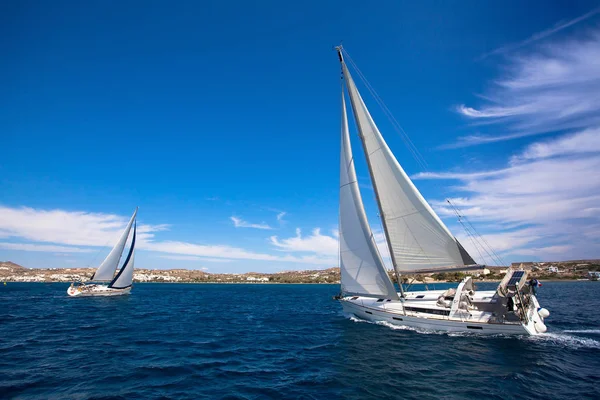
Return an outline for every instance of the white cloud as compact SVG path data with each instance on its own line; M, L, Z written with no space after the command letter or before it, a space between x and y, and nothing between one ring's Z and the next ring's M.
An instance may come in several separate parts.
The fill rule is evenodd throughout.
M530 54L515 55L508 57L508 67L504 68L503 76L496 81L488 93L483 97L487 102L478 107L461 105L457 108L458 112L478 124L501 126L505 132L497 135L474 134L462 137L455 143L443 146L447 148L470 146L565 130L579 130L600 127L600 31L593 31L588 34L554 43L548 43L538 46L536 50Z
M308 237L302 235L300 228L297 228L295 236L289 238L281 239L276 236L270 236L270 243L278 248L279 250L294 253L312 253L320 257L326 258L332 266L338 264L339 240L339 230L333 229L330 236L322 233L320 228L315 228ZM373 233L377 248L385 263L391 268L391 261L385 235L381 230L373 230Z
M556 156L573 155L600 152L600 128L588 129L574 134L566 135L556 140L555 139L531 144L527 148L522 154L513 158L511 162L515 163L524 160L529 160L556 157Z
M485 230L485 237L494 249L505 254L532 255L548 259L599 257L598 251L600 227L600 161L599 130L588 129L574 134L567 134L553 139L531 144L508 161L509 167L497 170L480 172L416 174L413 178L459 181L460 185L453 187L464 195L450 199L460 212ZM455 220L455 211L442 199L430 202L440 215ZM465 247L477 258L478 253L468 237L457 235Z
M556 261L551 259L551 255L555 254L559 256L563 254L568 252L573 249L573 245L557 245L555 246L551 246L539 248L535 248L525 249L520 250L520 254L525 255L539 256L541 255L545 257L551 261Z
M274 255L256 252L237 247L226 245L207 245L176 241L151 241L149 242L141 243L138 248L145 250L171 254L175 254L213 258L222 258L230 260L252 260L282 262L289 262L305 264L329 265L332 261L322 256L306 256L298 257L290 255Z
M250 223L239 218L234 216L229 217L233 222L235 227L238 228L250 228L268 230L274 229L272 227L267 224L263 222L259 224L254 223Z
M37 242L56 243L65 245L82 246L109 246L116 241L130 218L111 214L93 213L77 211L53 210L42 210L25 207L12 208L0 205L0 232L2 237L15 237ZM168 225L148 225L140 224L138 228L138 240L152 239L154 232L166 230Z
M93 250L74 247L72 247L53 245L38 244L30 243L20 243L0 242L0 248L10 250L30 251L41 252L59 252L64 254L54 254L60 256L67 256L63 253L85 253L90 252Z
M334 236L322 235L319 227L313 230L311 235L303 237L299 228L296 228L296 236L289 238L280 240L277 236L270 236L270 242L279 249L284 251L299 252L308 252L333 257L337 257L338 249L338 240Z
M77 252L76 248L67 246L112 246L118 238L128 222L128 217L108 214L60 210L47 210L24 207L15 208L0 206L0 233L2 237L18 239L22 241L49 243L52 245L33 243L8 244L13 248L29 249L37 251L60 252ZM335 260L317 253L299 256L279 253L275 255L248 250L224 244L198 244L180 241L160 241L155 238L156 233L167 229L168 225L156 225L139 224L136 249L163 253L169 255L198 257L205 261L228 260L252 260L330 266L335 265ZM83 249L78 252L89 250Z

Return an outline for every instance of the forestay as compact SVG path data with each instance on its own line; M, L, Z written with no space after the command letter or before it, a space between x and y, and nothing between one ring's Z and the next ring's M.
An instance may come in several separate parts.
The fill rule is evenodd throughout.
M111 281L118 266L120 259L125 247L128 236L129 238L130 231L137 214L137 207L122 235L117 243L106 258L98 268L90 280L97 281Z
M341 279L342 291L346 294L394 299L398 299L398 296L384 266L377 248L365 214L356 176L347 123L346 109L343 90L342 93L342 102L340 180L339 230Z
M419 192L398 162L381 135L359 93L345 64L342 59L343 71L348 89L356 122L359 130L376 192L378 196L378 201L389 242L389 246L398 271L410 273L446 267L476 264L462 247Z

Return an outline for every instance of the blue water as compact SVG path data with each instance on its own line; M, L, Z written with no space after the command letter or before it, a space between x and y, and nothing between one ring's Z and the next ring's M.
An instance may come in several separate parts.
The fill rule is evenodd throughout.
M131 296L108 298L69 298L66 294L67 284L34 284L12 283L0 287L0 398L33 399L121 399L154 398L196 399L206 398L255 399L271 398L340 399L398 398L411 399L495 398L499 399L524 398L600 398L600 282L546 282L540 290L540 302L552 312L547 321L550 333L539 337L479 337L472 335L451 335L394 328L347 318L331 298L338 290L338 285L220 285L136 284Z

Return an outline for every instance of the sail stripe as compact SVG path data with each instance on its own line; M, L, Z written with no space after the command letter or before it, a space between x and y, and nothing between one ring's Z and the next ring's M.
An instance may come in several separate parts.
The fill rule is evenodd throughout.
M128 285L130 286L122 287L117 287L113 286L119 279L123 273L129 266L130 261L133 255L135 245L136 237L136 226L137 224L135 222L133 232L132 241L129 252L124 263L122 267L113 280L109 285L110 288L121 289L131 286L131 284ZM130 267L133 268L133 265Z

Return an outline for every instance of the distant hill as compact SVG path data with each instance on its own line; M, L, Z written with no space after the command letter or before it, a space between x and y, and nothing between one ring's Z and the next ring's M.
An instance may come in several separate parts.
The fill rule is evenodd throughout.
M0 261L0 270L3 271L7 271L7 270L16 272L19 271L23 271L27 270L26 268L18 264L14 263L10 261Z
M210 273L200 270L179 269L159 270L153 270L136 268L134 274L134 282L186 282L209 283L339 283L340 277L339 267L322 270L287 271L275 273L263 273L255 272L236 274ZM29 269L9 261L0 263L0 280L5 281L32 282L69 282L89 279L93 274L95 268L49 268L45 269L37 268Z
M296 271L290 270L273 273L252 272L235 274L231 273L210 273L202 270L174 269L165 270L159 269L153 270L136 268L134 274L134 282L167 282L216 283L340 283L340 271L338 267L320 270L304 270ZM86 281L93 275L95 268L50 268L46 269L26 268L10 261L0 262L0 281L41 282L59 282ZM596 260L576 260L561 262L524 262L522 266L536 277L546 279L576 279L587 278L591 271L600 271L600 263ZM404 275L405 279L414 283L438 281L458 281L471 272L461 273L425 274L429 276L417 276ZM505 267L487 267L487 275L476 273L475 276L481 275L480 279L500 280L504 274ZM396 278L393 271L387 271L390 277L394 282ZM522 263L515 263L512 265L518 267Z

